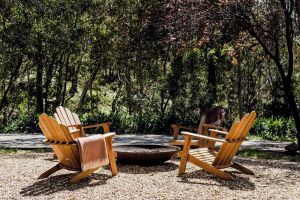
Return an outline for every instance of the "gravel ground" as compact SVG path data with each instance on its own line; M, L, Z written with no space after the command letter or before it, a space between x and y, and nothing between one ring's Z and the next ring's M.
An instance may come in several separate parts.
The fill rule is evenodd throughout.
M188 163L187 170L188 173L179 177L177 176L178 164L178 160L174 159L162 165L149 167L143 167L132 165L126 165L118 164L119 174L112 178L107 167L98 171L88 178L86 178L77 184L70 185L68 182L73 172L62 170L56 173L49 178L40 180L36 179L38 175L57 163L52 157L52 153L20 153L16 154L5 154L0 155L0 199L230 199L299 199L300 193L300 162L294 162L257 159L253 159L237 158L236 160L253 170L256 175L254 176L244 175L233 169L226 170L236 177L235 181L224 181L197 168Z

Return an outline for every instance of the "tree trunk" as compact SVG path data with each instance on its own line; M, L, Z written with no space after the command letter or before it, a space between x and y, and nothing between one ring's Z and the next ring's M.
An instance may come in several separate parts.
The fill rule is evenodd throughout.
M241 119L243 116L244 109L243 102L243 96L242 91L243 93L242 80L242 73L241 66L239 62L238 60L237 71L237 87L238 97L239 111L239 115Z
M216 67L214 63L213 56L209 56L208 65L208 90L209 102L210 106L213 106L214 102L215 104L216 98Z
M58 75L56 83L56 95L55 93L56 99L56 106L59 106L60 105L62 101L61 100L61 93L63 85L62 80L63 82L63 66L59 66L58 73Z
M126 99L128 111L130 115L131 115L133 111L132 92L132 88L131 73L130 66L129 68L127 63L126 69L127 67L125 74L126 81L125 85L126 93Z
M46 71L45 89L44 100L45 98L45 104L44 109L46 113L48 112L49 104L48 98L49 94L49 90L51 82L53 77L53 73L54 63L55 58L53 58L52 62L47 66Z
M36 111L38 114L43 113L44 109L43 108L43 65L41 64L37 64L36 79Z
M117 107L117 103L120 96L122 84L121 81L118 81L118 88L116 94L116 95L113 100L112 103L112 107L111 105L112 111L112 113L114 113L118 110L116 109Z
M298 143L298 147L300 148L300 116L299 111L297 107L293 90L291 83L291 80L287 79L289 78L285 78L283 79L283 83L286 99L286 100L289 105L289 110L290 110L292 115L294 119L295 125L297 130L297 134L296 135Z
M7 88L5 89L2 97L0 101L0 112L8 103L7 96L11 89L15 81L19 76L20 69L22 64L23 59L22 57L18 59L17 66L15 66L14 70L11 72L10 77Z
M300 20L300 4L299 0L296 0L295 2L296 12L298 16L298 28L300 31L300 22L299 24Z
M95 79L100 68L101 67L96 67L98 68L95 68L90 77L86 83L83 89L81 94L79 103L77 108L77 112L80 113L81 113L84 103L86 96L87 93L92 86L93 83Z

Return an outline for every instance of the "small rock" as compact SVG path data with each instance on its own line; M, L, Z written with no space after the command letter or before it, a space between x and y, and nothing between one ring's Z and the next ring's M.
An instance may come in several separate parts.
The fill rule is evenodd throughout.
M298 145L296 143L292 143L288 145L284 148L288 151L286 152L292 153L296 153L299 149Z

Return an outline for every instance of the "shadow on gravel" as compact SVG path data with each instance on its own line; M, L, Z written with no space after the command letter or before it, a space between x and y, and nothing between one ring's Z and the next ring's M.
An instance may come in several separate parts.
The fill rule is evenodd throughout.
M93 174L89 177L83 179L79 182L75 184L70 184L69 182L74 173L70 174L68 174L53 176L38 181L33 184L28 186L21 189L20 194L20 195L29 197L31 196L48 195L56 193L62 191L66 190L68 191L72 191L83 188L96 186L106 184L106 181L113 177L102 174Z
M231 190L250 191L255 190L255 184L250 181L250 177L247 177L235 176L235 174L241 174L240 172L236 171L225 171L234 177L234 181L229 181L221 179L217 177L202 170L199 170L195 171L178 176L181 180L179 182L191 184L196 184L203 185L204 187L208 185L222 187L226 187L230 189Z
M133 174L148 174L155 173L172 171L178 169L178 165L177 165L173 163L166 162L166 163L160 165L150 166L144 166L124 164L119 163L117 164L118 168L118 171L122 173Z

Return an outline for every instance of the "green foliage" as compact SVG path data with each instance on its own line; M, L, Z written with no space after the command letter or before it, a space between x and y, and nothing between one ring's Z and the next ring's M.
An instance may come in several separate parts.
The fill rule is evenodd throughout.
M82 114L80 117L83 124L88 125L107 122L112 122L111 130L119 134L170 134L170 124L174 123L186 125L193 127L198 127L199 119L200 114L191 111L188 117L183 118L179 116L177 117L170 113L167 115L162 116L158 114L147 112L139 114L134 114L130 115L126 112L106 113L91 112ZM295 141L296 128L292 119L280 117L280 118L273 117L269 118L260 117L255 120L255 123L249 134L253 137L258 137L262 139L285 141ZM16 118L12 120L5 126L0 127L0 132L11 133L28 133L41 132L37 124L38 122L38 115L31 113L22 113ZM87 129L87 133L92 134L99 133L103 133L102 127L95 129Z
M108 122L112 122L111 130L119 134L164 134L169 133L169 129L170 119L168 118L162 118L158 115L148 114L143 114L142 116L136 115L130 115L124 112L118 112L120 113L102 114L84 113L81 118L83 124L92 124ZM102 133L102 129L98 130L89 130L88 133Z
M52 152L54 151L50 148L46 148L30 149L21 149L11 148L13 149L9 148L0 148L0 154L13 154L30 153L45 153Z
M18 150L16 149L0 149L0 154L13 154L18 153Z
M251 130L250 134L252 134L260 136L265 139L274 140L278 140L293 141L297 138L295 138L297 130L296 129L293 119L289 118L285 118L281 117L277 118L276 117L266 118L260 117L255 120L254 126Z
M300 154L294 155L288 155L282 152L272 151L268 151L252 149L244 149L246 150L242 150L238 151L238 156L249 158L255 158L266 159L281 160L285 160L295 162L299 162L300 160Z
M33 133L40 132L40 130L38 127L38 115L34 113L22 113L14 119L9 121L7 125L2 127L1 126L0 132L11 133Z
M274 63L267 58L264 50L242 30L243 26L236 16L236 5L231 9L218 4L188 1L131 0L127 1L83 0L70 0L10 1L4 0L0 6L0 132L38 132L36 112L44 112L51 115L57 106L62 105L81 114L82 121L86 124L113 122L112 130L121 133L143 134L148 133L169 134L169 125L173 123L197 127L201 116L208 107L217 104L228 108L230 117L234 119L253 109L263 117L278 116L291 117L277 69ZM257 120L253 133L269 139L287 139L294 140L295 129L291 119L280 118L262 118ZM297 104L300 100L299 71L299 43L295 43L294 91ZM278 30L270 26L263 26L272 30ZM246 4L238 9L249 8ZM258 21L262 16L256 16ZM276 46L284 48L282 44Z

